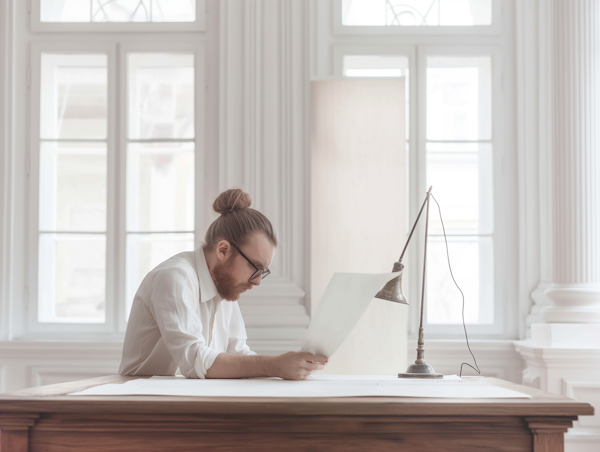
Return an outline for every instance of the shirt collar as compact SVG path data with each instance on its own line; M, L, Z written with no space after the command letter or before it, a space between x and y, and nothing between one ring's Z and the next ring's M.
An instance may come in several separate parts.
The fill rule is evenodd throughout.
M209 270L203 250L203 245L195 250L194 254L196 263L196 267L200 288L200 301L205 302L218 296L218 292Z

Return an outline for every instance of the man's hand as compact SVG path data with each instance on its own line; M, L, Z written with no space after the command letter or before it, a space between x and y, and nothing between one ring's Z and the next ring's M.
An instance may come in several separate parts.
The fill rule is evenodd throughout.
M216 358L213 364L208 370L205 378L218 378L222 379L233 378L276 377L291 380L305 380L313 370L321 370L328 361L326 357L303 352L289 352L278 356L247 356L224 353L220 353Z
M327 362L327 358L323 356L304 352L289 352L275 357L273 364L273 376L288 380L304 380L315 370L322 370Z

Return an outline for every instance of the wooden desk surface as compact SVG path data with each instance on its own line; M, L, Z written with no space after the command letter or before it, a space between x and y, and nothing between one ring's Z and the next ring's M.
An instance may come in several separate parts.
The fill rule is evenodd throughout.
M563 435L578 415L593 415L593 407L589 404L496 379L480 377L496 385L529 394L533 399L458 399L371 397L349 398L263 398L140 396L70 396L66 394L102 384L123 382L140 377L109 376L24 390L0 395L0 452L102 450L224 450L368 450L474 451L478 450L556 452L563 451Z

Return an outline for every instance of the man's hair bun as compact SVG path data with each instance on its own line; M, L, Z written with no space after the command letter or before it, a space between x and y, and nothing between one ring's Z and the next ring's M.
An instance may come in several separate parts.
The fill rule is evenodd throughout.
M221 215L213 221L206 232L204 250L214 250L220 240L225 240L237 246L241 246L247 243L251 234L257 231L264 233L273 245L277 247L277 239L272 225L265 215L258 211L249 207L252 201L250 195L241 189L230 189L218 195L213 204L213 209Z
M220 194L215 200L213 204L213 208L217 213L224 214L235 211L249 208L252 202L250 195L242 190L236 188L227 190Z

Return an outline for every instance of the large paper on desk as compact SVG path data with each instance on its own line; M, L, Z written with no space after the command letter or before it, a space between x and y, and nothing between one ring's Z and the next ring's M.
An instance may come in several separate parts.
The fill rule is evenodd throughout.
M361 317L365 312L370 302L384 285L392 279L401 273L372 274L350 273L335 273L332 277L314 314L308 327L302 349L302 351L323 355L330 358L357 324Z
M276 379L252 379L230 380L186 379L182 377L153 377L149 379L132 380L122 384L109 384L94 387L71 395L93 396L98 395L124 396L131 395L222 397L290 397L296 398L305 397L319 398L324 397L350 397L373 396L399 397L454 398L472 399L477 398L531 398L528 395L493 385L479 379L462 379L456 376L446 376L440 380L414 380L400 379L395 376L312 375L306 381L291 381Z

